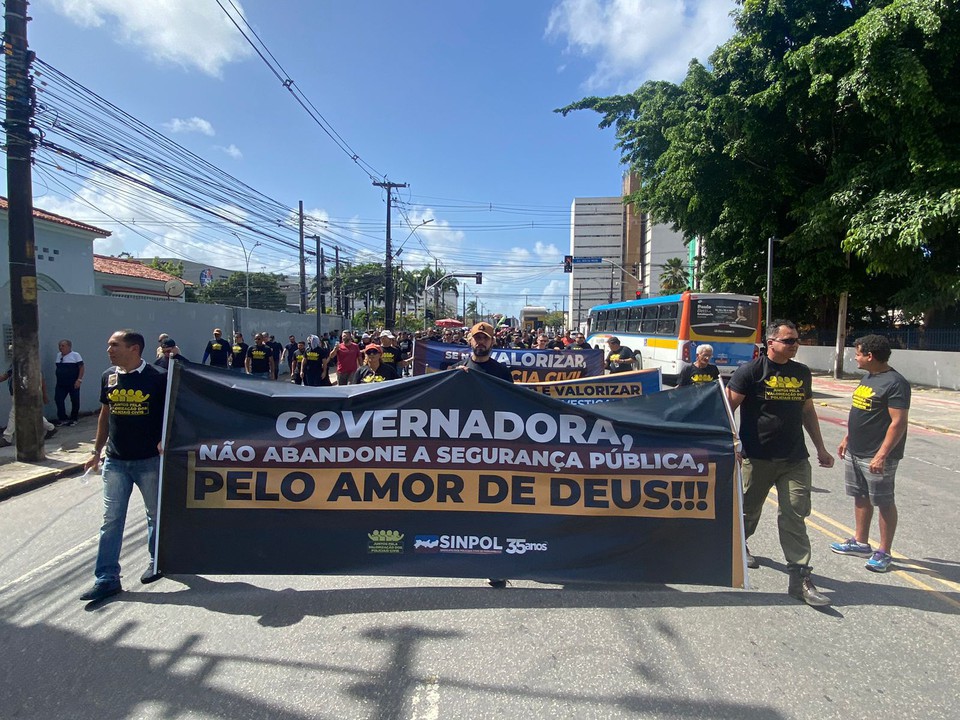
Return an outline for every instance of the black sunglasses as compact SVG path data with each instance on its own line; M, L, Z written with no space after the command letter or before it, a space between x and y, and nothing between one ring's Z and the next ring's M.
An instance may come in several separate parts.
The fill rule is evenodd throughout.
M799 338L772 338L771 340L782 343L789 346L795 345L799 342Z
M369 350L364 353L367 355L377 355L381 354L380 351L376 350Z

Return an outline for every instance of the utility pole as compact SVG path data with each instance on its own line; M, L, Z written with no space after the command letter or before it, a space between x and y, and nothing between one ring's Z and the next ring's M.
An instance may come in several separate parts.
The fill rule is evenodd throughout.
M27 47L27 0L6 0L4 47L5 52L7 172L9 260L11 315L13 331L13 354L12 358L17 459L22 462L44 460L39 339L39 327L31 167L34 137L31 131L35 97L30 75L30 68L34 55Z
M306 277L305 254L304 219L303 200L299 201L299 254L300 284L300 312L305 313L307 309L307 296Z
M326 313L326 306L325 293L326 289L325 266L325 260L324 249L319 246L319 239L318 242L318 250L320 261L320 274L318 280L318 291L319 295L318 304L318 312L322 315Z
M380 182L374 181L372 184L387 190L386 242L385 246L385 296L384 300L385 308L384 329L392 329L395 323L394 306L394 282L392 268L393 255L392 250L391 225L392 193L393 188L405 188L409 185L405 183Z
M340 250L339 246L335 246L335 285L334 289L336 314L341 317L344 313L340 270Z

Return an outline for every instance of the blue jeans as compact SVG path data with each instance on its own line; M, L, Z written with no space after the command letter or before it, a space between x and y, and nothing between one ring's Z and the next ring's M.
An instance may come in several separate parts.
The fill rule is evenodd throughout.
M147 539L150 558L154 556L159 483L159 456L140 460L122 460L106 457L103 464L103 489L104 515L100 533L98 553L95 571L96 584L114 584L120 582L120 567L119 560L129 499L135 484L140 490L146 510L148 535Z

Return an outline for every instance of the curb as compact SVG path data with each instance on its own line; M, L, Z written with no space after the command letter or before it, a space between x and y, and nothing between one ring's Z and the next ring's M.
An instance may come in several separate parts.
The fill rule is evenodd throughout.
M54 482L60 479L78 474L83 470L83 464L79 463L38 474L0 486L0 501L4 500Z

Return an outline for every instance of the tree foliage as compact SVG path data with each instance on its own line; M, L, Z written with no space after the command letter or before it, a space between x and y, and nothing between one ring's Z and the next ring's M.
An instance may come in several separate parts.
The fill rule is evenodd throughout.
M601 127L614 126L623 159L641 176L640 190L631 199L659 220L705 243L704 288L761 294L765 283L767 238L781 238L775 253L774 293L777 313L832 325L836 294L850 290L854 317L893 307L915 315L955 305L960 297L960 111L958 3L944 0L740 0L734 36L712 54L710 68L693 61L682 83L647 82L630 95L584 99L558 111L590 109L602 114Z
M227 278L210 283L196 290L197 302L242 307L246 306L247 276L246 272L234 272ZM286 297L279 286L279 276L265 273L249 273L249 287L250 307L277 311L286 309Z
M690 284L688 265L684 259L675 257L667 259L664 263L658 279L661 292L661 294L669 294L681 292L689 288Z

